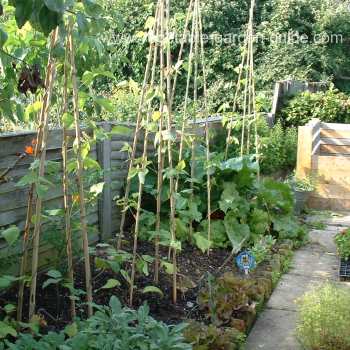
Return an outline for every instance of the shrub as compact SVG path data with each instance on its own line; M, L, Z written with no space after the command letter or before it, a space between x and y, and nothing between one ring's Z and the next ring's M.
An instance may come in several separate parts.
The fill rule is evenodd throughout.
M345 94L340 92L332 87L330 89L324 92L310 93L312 92L303 92L290 99L285 108L281 109L281 116L282 121L285 126L295 126L304 125L313 118L317 118L325 122L331 122L348 123L350 120L350 98Z
M297 151L297 128L290 128L284 129L281 123L277 122L275 126L267 131L261 138L261 171L265 174L270 175L279 171L291 170L295 167Z
M349 259L350 257L350 229L347 229L337 234L335 238L335 242L337 246L338 253L342 259Z
M299 308L299 318L297 326L297 334L300 341L305 349L316 350L346 350L350 349L350 333L349 329L350 319L350 290L328 283L323 286L307 293L301 298Z

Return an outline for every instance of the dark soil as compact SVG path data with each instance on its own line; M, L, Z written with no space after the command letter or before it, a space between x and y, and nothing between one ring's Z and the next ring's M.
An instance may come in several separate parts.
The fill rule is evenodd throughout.
M231 252L224 249L212 251L209 256L190 245L185 245L178 257L178 281L179 287L177 304L173 304L171 300L172 290L172 277L161 270L159 288L164 292L164 298L155 293L142 293L143 287L154 285L153 276L153 267L150 263L149 277L138 273L135 282L137 289L134 296L134 307L138 307L147 301L152 316L169 324L178 323L188 318L200 320L204 319L204 315L198 308L196 300L199 289L204 286L209 272L214 275L222 273L227 269L232 269L232 260L227 267L221 267ZM48 325L49 329L61 329L70 322L69 310L70 306L69 291L60 285L51 285L44 289L41 287L48 277L44 272L38 275L37 302L37 308L38 314L42 315ZM111 271L107 270L102 271L95 268L92 257L91 264L93 279L94 303L107 306L111 296L115 295L127 306L129 296L129 286L122 276L118 275ZM75 288L85 291L84 267L83 262L78 262L75 267ZM5 294L0 296L0 309L7 303L17 304L18 288L14 287ZM154 255L154 246L146 242L139 242L139 254ZM120 280L122 286L111 289L99 289L111 278ZM84 305L78 305L77 316L86 317L86 310ZM25 289L25 299L24 312L28 311L29 297L29 288ZM163 257L167 257L167 248L160 251ZM131 247L123 247L128 251ZM23 314L25 319L27 315Z
M200 290L207 286L208 278L212 275L218 277L227 272L242 276L241 272L237 270L228 250L222 249L212 250L209 256L190 245L184 245L178 257L178 300L176 304L171 302L172 290L172 276L161 270L159 287L164 294L163 298L157 293L141 293L145 286L154 286L152 264L150 264L148 277L138 273L135 282L137 288L134 294L134 302L133 307L137 307L147 302L150 308L151 315L156 319L161 320L168 324L175 324L187 319L199 321L209 324L210 320L209 310L202 310L196 301ZM37 304L37 311L43 318L48 330L56 330L63 329L70 321L69 311L70 307L69 290L59 285L51 285L44 289L42 287L43 283L47 280L48 276L44 272L38 275ZM116 295L124 305L128 305L129 291L129 286L122 276L108 270L100 270L95 267L92 256L91 262L94 296L94 304L108 305L111 296ZM257 266L256 270L251 273L249 278L266 280L271 279L272 264L267 261ZM84 273L84 264L80 260L75 267L75 288L85 291ZM14 287L4 295L0 295L0 310L7 303L17 304L18 287ZM233 317L246 321L247 327L251 327L256 316L248 309L239 310ZM154 255L154 248L152 244L145 242L140 242L138 251L139 255ZM111 289L100 289L109 279L118 279L122 286ZM77 313L79 317L86 318L86 305L77 303ZM28 311L29 293L28 287L25 292L25 299L24 312ZM263 293L265 301L272 288L271 283ZM273 249L273 253L281 252L286 249L277 246ZM164 247L161 251L161 255L164 259L169 252ZM122 247L127 251L131 251L131 246ZM277 267L278 272L281 267Z

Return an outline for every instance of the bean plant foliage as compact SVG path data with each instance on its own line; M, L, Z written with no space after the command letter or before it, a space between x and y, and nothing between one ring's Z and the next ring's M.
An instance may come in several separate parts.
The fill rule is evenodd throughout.
M15 344L5 341L5 344L0 344L0 350L5 349L5 345L7 349L40 350L50 349L81 350L105 349L124 350L163 349L164 350L191 350L192 346L184 341L182 332L187 325L183 324L173 326L169 326L152 318L149 314L149 307L146 305L141 306L138 310L123 308L119 300L115 296L111 297L108 307L95 305L96 311L92 317L85 321L78 321L68 326L61 333L50 332L46 335L21 334Z
M66 34L65 24L68 17L73 17L76 24L73 34L78 45L76 51L78 74L81 83L79 97L79 102L83 115L91 116L103 109L112 111L111 103L92 86L97 79L104 80L115 79L114 74L105 66L109 64L109 54L105 55L107 49L97 34L108 29L107 18L103 6L93 0L76 1L72 0L27 0L12 0L3 2L4 15L0 18L0 60L2 68L0 83L2 87L0 95L0 113L3 123L2 128L11 128L11 125L22 125L30 128L37 124L36 118L41 106L40 97L45 90L44 78L48 55L48 36L51 31L58 26L60 32L58 41L53 50L54 56L62 65L58 65L58 78L55 85L55 92L52 103L53 114L51 125L61 125L61 118L57 116L60 110L59 90L63 85L63 74L64 50Z

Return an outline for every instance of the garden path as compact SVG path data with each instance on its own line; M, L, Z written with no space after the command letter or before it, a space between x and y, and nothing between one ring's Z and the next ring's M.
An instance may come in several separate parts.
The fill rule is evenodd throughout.
M318 226L319 223L324 223L323 229L313 229L310 233L310 243L295 253L290 271L282 277L266 306L253 328L247 340L246 350L300 350L295 334L297 311L296 300L313 287L327 280L338 281L338 259L336 255L336 247L333 241L334 235L346 227L350 227L350 213L327 217L323 214L315 214L307 219L310 222L314 222L314 226Z

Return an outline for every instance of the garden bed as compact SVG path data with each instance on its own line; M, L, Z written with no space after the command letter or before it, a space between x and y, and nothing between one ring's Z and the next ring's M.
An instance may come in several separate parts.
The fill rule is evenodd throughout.
M227 249L214 249L209 256L204 255L197 249L190 245L184 246L178 261L179 281L178 285L179 293L178 302L174 305L171 300L172 277L161 270L159 287L163 293L163 297L156 293L143 293L142 291L146 286L153 285L153 267L150 263L148 276L138 274L136 282L138 288L135 293L133 306L137 307L146 302L150 307L150 313L155 319L160 320L168 324L177 324L185 321L190 324L185 333L186 339L195 344L194 349L219 349L225 342L235 346L240 344L244 338L244 333L248 333L265 302L269 297L281 274L288 268L291 255L291 244L278 244L272 248L271 259L262 263L247 277L234 266L234 258L227 260L230 253ZM69 293L68 289L63 287L62 283L52 284L45 288L41 288L49 278L45 273L41 273L38 278L39 285L37 297L38 302L37 309L42 319L43 332L63 329L71 322L69 312L70 306ZM112 295L119 297L123 305L127 305L129 285L122 277L109 270L99 269L92 262L94 299L95 304L107 305ZM81 262L75 266L75 288L84 290L84 266ZM10 303L17 304L17 288L14 288L0 298L0 304ZM118 287L107 289L101 289L109 279L116 279L122 284ZM140 246L141 254L151 254L154 246L144 242ZM77 309L78 316L86 318L85 307L82 303ZM28 289L24 298L28 302L29 297ZM166 255L168 250L164 249L161 255Z

